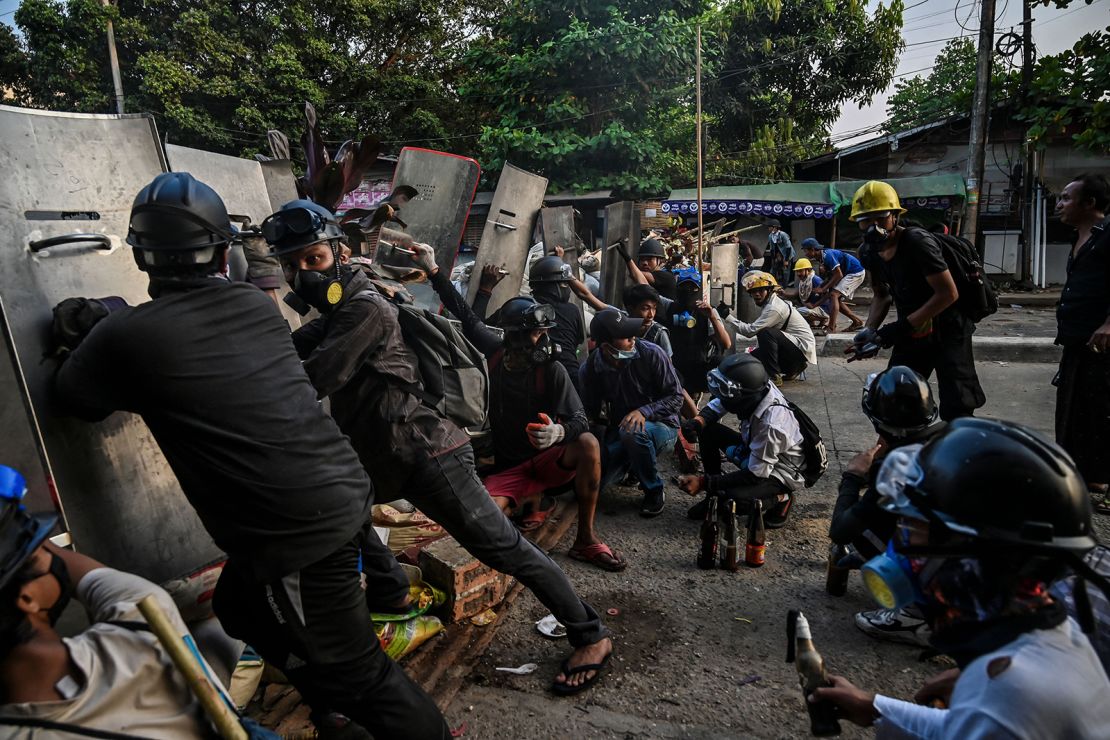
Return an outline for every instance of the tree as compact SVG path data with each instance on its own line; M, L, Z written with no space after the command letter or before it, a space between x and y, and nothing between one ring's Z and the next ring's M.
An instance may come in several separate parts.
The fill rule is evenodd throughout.
M878 5L872 14L858 0L796 0L788 3L733 2L725 5L726 25L720 43L719 72L706 83L706 108L714 117L713 138L721 144L721 153L707 162L707 179L725 182L738 179L790 179L795 161L827 149L827 136L846 103L866 104L891 81L901 46L902 0Z

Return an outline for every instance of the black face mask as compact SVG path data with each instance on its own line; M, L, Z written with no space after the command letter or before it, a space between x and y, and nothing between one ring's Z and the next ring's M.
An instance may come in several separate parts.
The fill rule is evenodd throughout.
M749 418L752 415L769 391L765 388L755 392L749 391L742 392L739 398L728 399L722 398L720 400L725 409L731 413L735 414L741 420Z
M55 553L51 552L51 560L48 572L58 581L60 592L57 601L47 611L49 621L52 627L57 623L72 597L73 587L68 569L63 559Z
M533 344L529 335L525 332L520 339L507 333L506 338L507 352L527 364L535 366L553 361L554 355L559 351L559 346L553 342L549 334L544 334Z
M551 304L556 303L566 303L570 301L572 296L572 292L569 286L565 283L544 283L533 286L533 295L539 302Z
M293 292L300 301L285 301L302 315L308 314L308 307L316 308L320 313L325 313L335 308L343 299L346 287L353 276L353 268L349 265L341 265L337 271L329 270L323 272L310 270L298 270L295 276L292 287ZM297 305L302 302L308 305Z
M870 246L878 248L884 245L890 236L890 232L880 227L876 224L872 224L865 232L863 236L864 243Z

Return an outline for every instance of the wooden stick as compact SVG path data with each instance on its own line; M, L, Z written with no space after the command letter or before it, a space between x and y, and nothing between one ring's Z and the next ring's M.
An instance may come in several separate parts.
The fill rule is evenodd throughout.
M226 740L248 740L248 735L231 705L219 686L210 679L205 667L186 644L186 637L178 633L152 594L138 602L138 608L163 647L167 652L222 737Z

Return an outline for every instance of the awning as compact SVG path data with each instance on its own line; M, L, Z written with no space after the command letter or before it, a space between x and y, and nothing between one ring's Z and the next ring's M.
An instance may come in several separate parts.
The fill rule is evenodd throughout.
M790 182L765 185L731 186L704 188L702 200L703 212L712 215L751 215L767 217L802 218L833 218L839 208L850 204L854 192L867 181L861 180L826 182ZM894 178L886 180L899 194L905 207L923 209L945 209L951 207L954 199L966 197L964 179L960 175L946 174L906 178ZM661 206L663 213L685 215L697 213L696 190L692 189L673 190Z

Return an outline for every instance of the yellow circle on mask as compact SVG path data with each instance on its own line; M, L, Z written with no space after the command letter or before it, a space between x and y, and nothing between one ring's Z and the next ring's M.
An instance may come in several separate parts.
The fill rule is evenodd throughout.
M343 289L341 284L337 281L332 281L327 288L326 299L330 305L335 305L339 303L343 295Z

